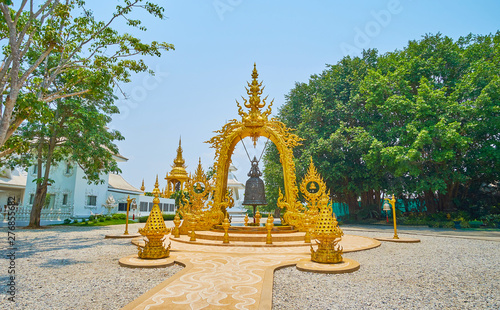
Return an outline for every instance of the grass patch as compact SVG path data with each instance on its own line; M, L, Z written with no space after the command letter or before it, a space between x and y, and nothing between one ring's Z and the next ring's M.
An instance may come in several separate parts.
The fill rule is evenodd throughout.
M113 219L101 221L97 220L85 222L72 223L68 224L63 223L59 224L55 224L55 225L64 226L80 226L85 227L100 226L119 225L126 224L126 220L124 219ZM128 224L137 223L139 222L136 220L131 220L129 219Z

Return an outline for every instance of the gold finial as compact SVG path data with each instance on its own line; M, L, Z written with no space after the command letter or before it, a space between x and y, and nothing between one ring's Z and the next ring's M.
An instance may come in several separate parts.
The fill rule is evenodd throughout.
M141 185L140 189L143 193L145 191L144 178L142 181L142 185Z
M258 83L258 73L256 67L256 63L254 63L254 67L252 73L252 79L251 83L247 82L248 87L245 87L246 91L249 96L248 100L242 97L244 102L244 106L249 109L248 113L244 112L238 101L236 101L239 109L238 112L242 118L244 123L249 127L256 126L261 126L267 119L271 112L271 108L274 100L270 103L266 111L262 112L260 111L266 104L267 97L261 100L260 96L262 95L264 88L262 86L262 82Z
M183 152L181 145L181 136L179 139L179 146L177 150L177 156L175 160L174 161L175 167L184 167L185 160L183 159L182 154L182 150Z

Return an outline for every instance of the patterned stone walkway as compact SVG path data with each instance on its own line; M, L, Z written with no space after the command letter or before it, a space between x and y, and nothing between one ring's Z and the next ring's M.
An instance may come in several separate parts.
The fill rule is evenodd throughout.
M171 256L175 262L185 266L183 270L174 275L123 308L124 310L153 309L272 309L272 299L273 273L278 268L294 265L302 259L310 257L310 248L305 246L282 247L249 247L200 245L191 243L172 241ZM349 235L345 235L341 243L345 253L373 248L380 245L379 241L365 237Z

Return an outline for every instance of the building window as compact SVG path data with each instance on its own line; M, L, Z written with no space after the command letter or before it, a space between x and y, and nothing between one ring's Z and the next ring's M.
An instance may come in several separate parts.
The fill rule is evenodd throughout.
M97 196L93 195L89 195L88 197L87 195L87 205L92 206L96 206L96 202Z
M175 205L173 204L169 204L170 208L171 213L172 212L175 211Z
M72 170L72 168L71 164L67 163L66 168L66 174L70 174Z
M29 203L31 205L33 205L34 201L34 194L30 194Z
M54 203L54 194L47 193L45 198L45 202L43 208L46 209L53 209Z
M62 205L65 205L63 206L67 205L68 201L68 194L63 194L63 198Z
M147 212L148 207L148 203L146 202L140 202L140 212Z
M119 203L118 206L118 211L126 211L127 207L127 203Z
M148 207L148 211L150 212L152 210L153 204L152 202L149 202Z
M38 166L36 163L33 167L33 174L37 174L38 170Z

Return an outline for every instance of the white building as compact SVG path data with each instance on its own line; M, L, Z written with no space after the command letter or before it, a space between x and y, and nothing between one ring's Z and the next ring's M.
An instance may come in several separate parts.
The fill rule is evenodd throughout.
M136 217L148 215L152 207L152 197L144 196L143 192L129 184L121 175L112 173L101 176L102 183L96 184L88 184L83 170L77 165L69 161L65 161L51 167L49 178L54 180L48 188L46 202L41 215L41 225L60 223L68 218L87 218L93 214L122 213L126 213L127 197L135 200L137 207L135 211L131 209L128 215ZM16 214L16 226L26 226L29 222L30 215L34 200L36 189L36 183L32 181L37 177L37 164L28 168L27 175L24 179L24 187L19 184L19 188L15 188L14 184L21 183L18 177L10 179L10 189L4 196L0 195L0 203L10 197L23 197L20 202ZM161 198L161 209L166 213L175 213L174 200ZM117 206L109 210L104 206L111 195ZM119 163L129 160L121 155L115 155L114 159ZM0 181L4 180L0 176ZM0 191L2 188L0 182Z
M234 200L234 206L228 209L227 211L233 222L241 222L244 218L247 210L242 205L244 195L240 195L240 190L245 190L245 185L238 181L234 173L237 169L232 163L229 168L228 175L227 188L232 190L232 197Z
M7 209L7 205L17 205L22 204L25 190L27 176L25 172L18 169L11 170L10 168L5 167L0 169L0 213L4 213Z

